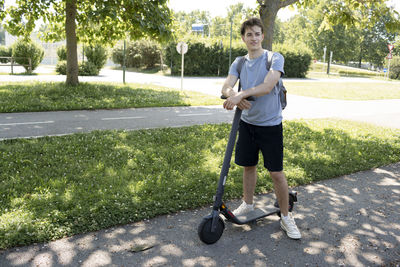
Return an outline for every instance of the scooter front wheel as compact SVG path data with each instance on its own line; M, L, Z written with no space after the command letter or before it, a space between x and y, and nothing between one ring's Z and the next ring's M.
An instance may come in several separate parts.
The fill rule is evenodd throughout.
M211 231L212 222L213 218L210 216L206 216L208 217L203 218L202 222L199 224L198 229L198 234L201 241L207 244L212 244L218 241L222 235L223 231L225 227L223 220L219 218L218 217L217 226L214 232Z

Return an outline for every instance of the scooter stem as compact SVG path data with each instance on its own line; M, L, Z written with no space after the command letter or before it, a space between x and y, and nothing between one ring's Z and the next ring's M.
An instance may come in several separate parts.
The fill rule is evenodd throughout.
M238 108L236 108L230 134L229 137L227 147L225 153L223 164L221 169L219 182L216 194L214 203L213 210L219 210L222 204L222 197L224 193L224 188L226 181L227 176L230 168L230 163L235 143L240 120L242 112L242 110Z

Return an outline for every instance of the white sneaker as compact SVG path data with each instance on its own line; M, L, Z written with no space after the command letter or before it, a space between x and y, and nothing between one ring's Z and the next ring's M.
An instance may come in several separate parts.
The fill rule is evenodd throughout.
M244 200L241 205L236 209L233 212L234 215L237 216L243 215L252 211L254 211L254 204L247 204Z
M285 231L289 238L294 239L301 239L301 234L299 230L296 225L294 218L292 217L290 213L289 212L289 216L286 218L282 215L280 222L281 229Z

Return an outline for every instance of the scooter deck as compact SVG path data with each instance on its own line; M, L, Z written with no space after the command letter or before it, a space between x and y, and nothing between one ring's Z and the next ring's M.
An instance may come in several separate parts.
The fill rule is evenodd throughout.
M277 214L280 210L280 209L275 207L271 205L266 208L258 208L254 209L254 211L247 213L243 215L237 216L236 217L240 222L241 224L245 224L256 220L273 214Z

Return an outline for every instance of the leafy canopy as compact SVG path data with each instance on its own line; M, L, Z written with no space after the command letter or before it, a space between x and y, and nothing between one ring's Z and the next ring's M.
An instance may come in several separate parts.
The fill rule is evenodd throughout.
M146 36L163 41L169 38L171 19L170 11L166 4L167 0L160 0L156 1L152 0L143 1L125 0L79 0L77 4L76 31L78 41L86 43L95 43L112 44L117 40L122 39L128 36L134 39L140 38ZM34 30L36 22L41 18L47 26L41 37L47 41L56 41L65 39L66 2L70 0L16 0L16 6L9 7L8 12L9 16L6 20L6 26L8 31L12 34L18 36L22 35L27 36Z

